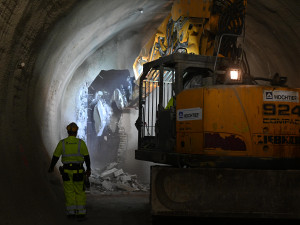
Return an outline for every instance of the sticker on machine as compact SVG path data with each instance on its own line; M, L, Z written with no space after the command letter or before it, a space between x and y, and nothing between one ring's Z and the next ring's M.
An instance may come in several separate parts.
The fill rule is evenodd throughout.
M283 102L290 102L299 103L299 93L295 91L291 91L273 90L275 91L269 90L264 90L263 95L263 100L266 101Z
M181 109L177 110L177 121L185 121L198 120L202 120L202 108L191 108L187 109Z

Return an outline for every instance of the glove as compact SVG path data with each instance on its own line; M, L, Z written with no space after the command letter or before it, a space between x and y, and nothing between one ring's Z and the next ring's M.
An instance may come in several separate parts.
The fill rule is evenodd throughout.
M53 156L51 162L50 166L48 170L48 173L52 173L54 170L54 168L59 158L60 157Z
M86 174L87 177L90 177L91 173L91 169L87 169Z

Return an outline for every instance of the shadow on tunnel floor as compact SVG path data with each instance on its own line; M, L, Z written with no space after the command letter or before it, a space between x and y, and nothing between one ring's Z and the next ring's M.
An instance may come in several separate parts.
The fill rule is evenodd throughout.
M166 225L170 224L175 225L210 225L214 224L229 225L283 225L299 225L300 220L284 219L265 219L243 218L220 218L200 217L158 216L151 216L151 208L149 202L149 192L108 192L102 193L95 190L87 195L87 203L88 219L85 224L93 225L94 224L117 225L121 224L136 225Z
M179 217L157 216L152 216L151 221L152 221L152 225L164 225L168 224L177 225L183 225L181 224L188 225L209 225L213 224L232 225L284 225L288 224L289 225L294 225L299 224L300 220L292 219L270 219L238 218L212 218L190 217Z

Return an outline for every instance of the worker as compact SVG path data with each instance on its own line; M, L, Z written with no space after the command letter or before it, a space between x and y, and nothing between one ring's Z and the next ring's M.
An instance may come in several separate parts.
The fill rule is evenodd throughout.
M60 156L62 156L61 160L63 164L63 167L60 167L60 172L62 176L65 196L66 202L66 210L68 218L76 218L79 220L84 220L86 213L86 197L84 189L84 176L85 174L88 178L91 174L91 169L89 153L86 144L83 140L76 138L78 129L77 123L71 122L66 128L68 133L68 137L60 141L59 142L54 152L48 172L50 173L54 171L54 168ZM83 165L84 161L87 168L85 172Z
M174 102L173 98L172 96L168 102L167 107L166 105L165 109L171 109L169 108L173 107L173 103L174 105L173 100Z

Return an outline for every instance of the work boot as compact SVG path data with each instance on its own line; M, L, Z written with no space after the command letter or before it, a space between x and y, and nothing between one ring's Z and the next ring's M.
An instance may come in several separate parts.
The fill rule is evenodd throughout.
M85 214L81 214L76 216L78 222L79 221L85 221L86 219L86 215Z
M76 215L74 214L70 214L66 216L68 217L67 218L72 220L73 219L77 218L76 217Z

